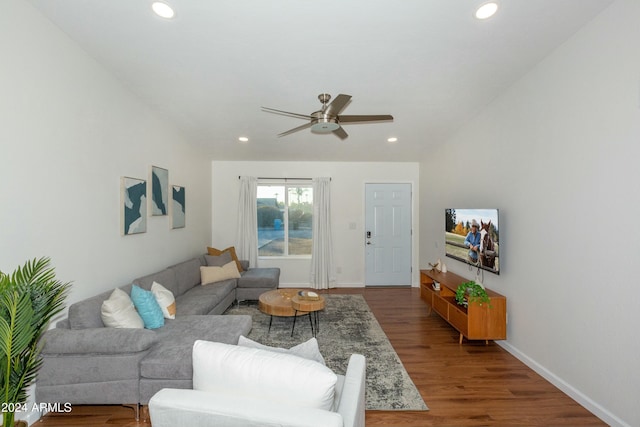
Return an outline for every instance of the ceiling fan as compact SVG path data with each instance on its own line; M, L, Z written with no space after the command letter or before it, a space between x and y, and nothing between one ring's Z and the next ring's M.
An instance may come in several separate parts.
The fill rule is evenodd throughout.
M316 111L308 115L289 112L266 107L262 107L263 111L309 120L308 123L278 134L279 137L285 136L303 129L310 128L312 132L321 134L332 133L344 140L349 136L341 126L341 124L383 121L388 121L393 120L393 115L341 115L342 110L346 107L352 97L350 95L340 94L330 103L331 95L324 93L317 96L322 104L321 110Z

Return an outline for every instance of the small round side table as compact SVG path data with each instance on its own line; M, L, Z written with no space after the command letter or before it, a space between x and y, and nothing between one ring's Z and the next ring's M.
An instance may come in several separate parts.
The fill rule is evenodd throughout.
M313 337L316 337L319 330L319 312L325 308L325 298L319 294L318 299L306 299L297 294L291 298L291 305L294 310L295 314L292 330L292 337L294 331L296 319L298 312L308 313L311 325Z

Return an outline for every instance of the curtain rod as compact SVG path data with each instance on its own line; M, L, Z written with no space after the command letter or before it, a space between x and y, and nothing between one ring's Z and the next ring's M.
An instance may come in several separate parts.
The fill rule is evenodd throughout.
M287 178L279 177L257 177L257 179L266 180L285 180L283 181L292 180L311 180L314 178L301 178L285 177ZM238 176L238 179L241 179L241 176ZM332 179L330 178L329 178L330 180Z

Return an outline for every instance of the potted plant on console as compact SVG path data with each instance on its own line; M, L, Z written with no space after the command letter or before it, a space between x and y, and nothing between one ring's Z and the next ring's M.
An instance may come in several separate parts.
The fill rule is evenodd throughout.
M478 302L480 305L485 304L490 304L490 300L488 295L485 289L479 284L473 281L469 281L461 284L457 287L456 291L455 298L458 304L466 307L469 303Z
M26 262L23 267L19 267L10 275L0 271L0 392L3 405L2 422L4 427L14 427L15 412L32 409L27 407L27 389L34 380L41 365L40 352L40 338L47 329L51 319L64 309L64 301L70 288L70 283L63 283L55 279L54 269L49 266L49 258L41 258Z

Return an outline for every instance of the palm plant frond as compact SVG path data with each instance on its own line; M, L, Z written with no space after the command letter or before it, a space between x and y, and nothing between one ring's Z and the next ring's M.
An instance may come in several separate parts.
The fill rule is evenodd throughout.
M70 283L64 283L56 280L54 268L49 267L49 257L27 261L24 266L17 268L10 276L0 271L0 393L5 403L24 403L27 398L27 388L35 379L42 362L39 356L40 350L39 340L46 330L52 318L64 309L64 301L70 288ZM13 414L4 412L3 417L3 425L7 427L13 426Z

